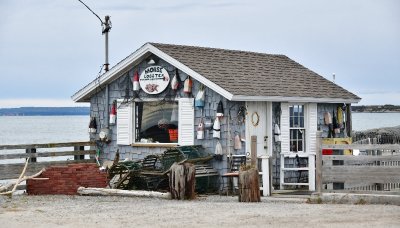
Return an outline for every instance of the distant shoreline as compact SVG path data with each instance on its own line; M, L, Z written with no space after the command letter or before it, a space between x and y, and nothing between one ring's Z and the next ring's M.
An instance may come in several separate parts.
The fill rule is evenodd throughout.
M90 107L22 107L20 108L0 108L0 116L72 116L76 116L80 115L85 116L90 114Z
M375 105L357 106L351 106L351 108L352 112L357 113L398 113L400 112L400 106L395 105L391 105L385 104L387 105Z

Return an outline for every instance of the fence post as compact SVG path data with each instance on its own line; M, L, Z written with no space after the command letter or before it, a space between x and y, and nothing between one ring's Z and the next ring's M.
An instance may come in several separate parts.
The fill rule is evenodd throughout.
M316 140L317 144L316 153L316 189L318 194L320 195L322 192L322 133L321 131L317 131L316 134Z
M26 153L32 154L35 153L36 153L36 148L27 148L26 151ZM37 162L37 158L32 156L31 154L30 156L30 162L34 163L32 162Z
M84 146L74 146L74 151L83 151L85 150ZM86 155L74 155L74 160L84 160L84 156Z

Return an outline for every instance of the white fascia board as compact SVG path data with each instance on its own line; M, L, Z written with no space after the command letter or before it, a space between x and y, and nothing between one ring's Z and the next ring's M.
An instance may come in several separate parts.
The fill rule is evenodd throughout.
M118 64L110 69L110 70L102 75L98 78L94 80L71 97L73 101L77 102L81 102L83 98L89 94L98 86L100 86L105 83L115 79L118 74L119 73L123 72L123 70L130 67L134 61L138 59L144 55L149 51L152 46L148 43L147 43L133 53Z
M152 47L151 52L165 61L169 63L182 71L193 78L206 86L224 97L229 100L232 100L233 94L232 94L216 84L206 78L198 73L191 69L187 66L165 53L153 46L150 47Z
M362 99L353 99L331 98L325 98L303 97L295 97L273 96L248 96L237 95L233 96L232 101L262 101L283 102L300 102L307 103L311 102L318 103L357 103Z

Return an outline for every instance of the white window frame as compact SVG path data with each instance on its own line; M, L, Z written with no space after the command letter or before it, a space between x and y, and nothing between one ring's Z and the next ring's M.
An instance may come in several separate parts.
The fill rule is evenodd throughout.
M307 118L306 105L302 103L289 103L288 107L289 109L289 147L290 145L289 150L292 153L304 153L308 150L306 149L307 143L307 139L306 134L308 129L307 128ZM303 110L303 127L299 126L291 126L291 120L293 117L294 118L290 113L290 107L294 106L301 106ZM291 136L291 130L302 130L302 150L294 151L292 151L291 146L293 141L295 141L295 139L292 139ZM299 140L297 138L296 142L298 148L298 146ZM294 123L294 119L293 118L293 123Z

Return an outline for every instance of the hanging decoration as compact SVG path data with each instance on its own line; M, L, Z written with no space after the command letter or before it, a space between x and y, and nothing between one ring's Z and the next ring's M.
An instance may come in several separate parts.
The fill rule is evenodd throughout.
M140 90L139 79L139 75L137 71L134 72L133 81L133 91L138 91Z
M219 118L215 118L215 120L213 126L213 136L214 138L218 138L219 140L220 136L220 125Z
M171 118L171 122L177 122L178 120L178 113L179 115L178 105L176 104L174 104L172 109Z
M205 103L205 94L204 85L201 85L199 90L196 96L195 101L195 107L203 108Z
M330 113L329 112L325 112L324 115L324 121L325 125L333 124L332 123L332 118Z
M333 111L333 126L334 132L335 134L339 134L340 133L340 129L337 118L335 116L335 111Z
M173 78L172 77L171 85L171 89L175 91L178 90L180 83L180 78L177 67L175 70L175 74Z
M341 106L338 106L337 109L337 120L339 127L339 128L343 128L344 124L343 125L343 121L344 123L343 118L344 120L343 115L343 110Z
M216 144L216 145L214 158L219 161L221 161L223 157L223 152L221 143L218 140Z
M97 129L96 117L95 119L95 117L91 117L91 120L90 120L88 132L91 133L96 133Z
M184 82L184 90L183 88L184 93L189 94L192 92L192 87L193 83L191 78L190 77L189 75Z
M274 128L274 134L275 142L280 142L281 140L281 131L278 124L275 123Z
M204 126L203 119L201 118L197 128L197 139L202 140L200 139L204 139Z
M111 108L109 123L111 125L115 125L116 121L116 102L117 104L116 100L114 100L112 105Z
M235 132L234 143L234 148L235 150L239 150L242 149L242 145L241 138L238 132Z
M219 101L217 108L217 111L216 116L218 117L222 117L224 116L224 112L223 105L222 101Z
M257 112L253 112L251 116L251 122L254 127L258 126L259 122L259 114Z

